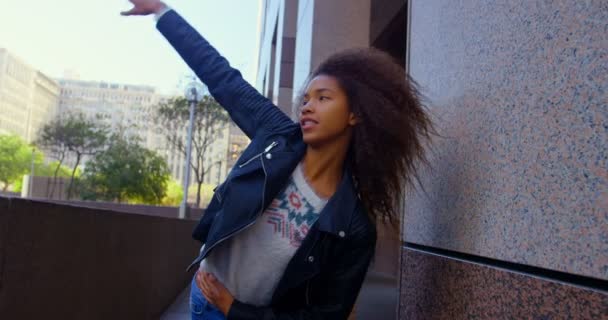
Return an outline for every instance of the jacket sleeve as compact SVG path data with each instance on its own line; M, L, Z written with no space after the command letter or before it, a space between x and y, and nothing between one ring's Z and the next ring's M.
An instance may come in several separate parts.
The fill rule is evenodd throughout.
M174 10L170 10L159 19L156 25L158 29L188 65L208 88L211 94L228 112L235 123L252 139L260 129L272 132L276 131L280 132L289 126L293 126L294 122L270 101L244 80L240 72L230 66L227 60L212 46Z
M294 320L313 319L317 320L324 319L339 320L343 319L346 320L352 310L353 306L358 295L374 253L375 247L375 242L365 244L353 245L349 251L344 253L340 258L337 267L332 271L330 279L327 283L323 294L324 298L320 304L315 305L311 305L305 308L288 312L280 312L275 310L271 307L258 307L235 300L232 305L227 316L227 320L252 320L256 319L273 320Z

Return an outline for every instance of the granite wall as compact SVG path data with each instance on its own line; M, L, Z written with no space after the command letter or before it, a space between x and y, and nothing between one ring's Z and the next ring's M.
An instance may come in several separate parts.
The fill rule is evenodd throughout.
M402 272L400 302L400 319L557 319L608 319L608 300L605 292L598 290L514 271L495 267L491 265L474 263L439 255L435 255L409 248L405 248L402 255Z
M413 0L409 2L408 58L406 63L413 78L417 80L441 135L428 150L431 167L421 170L422 186L406 195L402 257L401 318L425 318L432 305L423 301L446 301L423 295L445 296L447 292L419 290L419 295L412 294L413 288L423 288L426 278L411 264L413 259L426 266L434 265L440 258L430 253L411 253L408 244L416 244L470 255L514 264L535 267L539 274L555 272L598 282L603 289L608 279L608 8L608 2L564 0L552 1ZM586 298L582 295L570 295L570 285L537 286L535 277L521 277L497 287L512 307L522 303L529 313L542 318L542 308L556 308L562 316L589 318L581 309L563 307ZM601 289L588 301L592 308L602 306L606 317L608 295ZM511 277L505 274L490 278L490 273L476 273L473 263L467 270L466 257L462 272L499 281ZM454 318L497 318L465 308ZM470 297L466 289L451 295L452 303L462 302L461 308ZM550 304L536 304L522 297L530 294L539 295L551 300ZM443 275L447 282L458 278L451 268L448 273L426 273L426 277ZM419 306L418 313L412 313L412 304ZM562 294L567 301L554 298ZM511 271L498 269L493 274Z

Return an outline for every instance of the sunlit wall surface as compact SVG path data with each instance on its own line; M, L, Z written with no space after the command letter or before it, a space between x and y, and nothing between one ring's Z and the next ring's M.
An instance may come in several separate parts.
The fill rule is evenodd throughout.
M18 135L30 143L35 140L42 125L54 117L57 111L59 98L59 86L57 82L35 69L7 50L0 47L0 133Z

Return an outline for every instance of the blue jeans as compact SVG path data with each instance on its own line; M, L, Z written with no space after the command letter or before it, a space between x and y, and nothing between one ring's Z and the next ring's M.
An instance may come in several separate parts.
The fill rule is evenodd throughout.
M191 283L190 302L191 320L224 320L226 319L223 313L205 299L200 289L196 285L196 281L194 276Z

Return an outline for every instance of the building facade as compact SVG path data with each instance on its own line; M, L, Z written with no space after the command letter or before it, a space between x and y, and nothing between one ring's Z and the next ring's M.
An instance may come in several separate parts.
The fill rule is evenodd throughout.
M328 56L342 49L373 46L388 52L400 61L405 61L405 16L406 6L404 1L387 0L383 1L360 0L352 1L343 0L331 1L299 0L267 0L262 2L260 45L256 87L287 114L293 115L293 102L305 85L308 75Z
M59 112L63 115L71 113L84 115L87 119L96 119L108 126L112 132L121 131L127 138L138 137L142 140L142 145L150 150L154 150L163 155L165 147L164 140L153 129L150 125L147 113L150 107L162 101L163 97L156 93L155 87L135 85L61 78L57 80L61 87L59 105ZM66 162L73 165L75 159L67 158ZM88 159L83 159L84 166Z
M4 48L0 48L0 134L16 134L28 142L34 142L38 136L40 129L58 115L69 113L81 113L89 118L97 117L113 130L120 130L128 137L136 136L142 139L143 146L158 153L165 158L170 169L172 178L183 184L185 176L184 169L184 155L166 142L163 134L156 129L150 117L152 108L169 98L158 93L154 87L143 85L135 85L96 81L86 81L74 79L53 79L32 67ZM235 154L239 154L249 142L239 129L224 128L208 150L204 166L210 168L204 179L205 184L219 184L225 177ZM72 165L76 161L69 156L65 160L65 165ZM183 128L184 136L188 128ZM196 179L191 178L192 185Z
M153 120L154 107L170 98L156 92L155 88L150 86L67 79L58 79L61 89L59 108L61 113L73 112L81 113L90 118L98 118L105 122L112 130L120 130L128 137L138 137L142 139L143 146L158 153L166 159L172 178L183 184L185 177L185 155L167 142L163 133L158 129ZM228 141L227 129L225 129L213 143L204 158L205 166L210 168L204 180L204 183L216 184L226 176ZM191 172L191 186L195 182L194 173ZM187 128L182 128L183 135L185 138ZM198 156L193 150L193 159ZM219 161L218 165L210 165Z
M143 139L144 145L150 149L157 149L160 142L150 132L148 109L162 101L163 97L156 93L155 87L93 81L87 81L67 79L58 79L61 89L59 108L60 114L71 113L80 113L89 118L100 118L113 130L123 130L126 136L132 136L136 135Z
M28 65L6 49L0 48L0 133L18 135L28 142L34 142L42 125L54 117L57 112L60 93L59 84L41 72Z
M564 0L547 2L523 1L498 3L484 1L370 0L263 0L257 88L288 114L294 115L292 103L312 70L326 57L341 49L372 46L388 52L400 62L417 83L441 137L436 137L427 152L432 167L421 166L421 185L411 187L404 199L403 224L400 238L396 243L380 231L376 261L370 272L388 274L391 284L376 292L365 283L357 304L360 308L372 301L376 311L361 318L404 319L605 318L608 301L608 200L607 148L608 140L606 102L608 53L606 45L607 13L605 2ZM396 314L377 315L379 311L393 308Z

